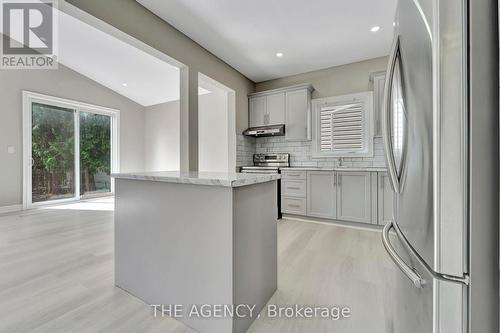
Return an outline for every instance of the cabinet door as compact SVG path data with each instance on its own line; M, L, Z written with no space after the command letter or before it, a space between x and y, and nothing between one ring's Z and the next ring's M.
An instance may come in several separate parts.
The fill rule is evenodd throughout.
M249 100L249 127L255 127L262 126L266 125L265 120L267 120L266 111L266 96L262 96L260 97L251 97Z
M309 130L310 126L310 93L307 89L303 89L289 92L286 92L286 111L285 134L285 140L310 140Z
M274 94L266 96L267 110L267 114L269 125L277 125L285 123L285 92L282 93Z
M335 172L311 172L313 171L307 173L307 216L335 219L336 217L336 195Z
M382 126L382 107L384 91L385 81L385 72L378 72L373 75L373 96L374 100L373 101L374 111L375 131L374 136L381 136L382 134L381 130Z
M371 223L371 189L370 172L356 172L344 171L342 172L337 172L337 219L341 220L366 223Z
M378 225L384 225L394 219L393 218L394 196L391 186L389 178L387 173L378 173Z

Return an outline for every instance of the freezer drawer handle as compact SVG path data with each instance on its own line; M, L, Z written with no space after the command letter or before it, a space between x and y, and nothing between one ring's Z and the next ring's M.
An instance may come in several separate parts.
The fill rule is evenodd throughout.
M452 275L444 274L434 271L412 246L406 238L403 233L400 229L398 225L391 222L392 226L396 232L399 239L406 247L410 253L415 257L424 268L430 276L437 280L459 284L469 285L469 274L463 274L463 276L456 276Z
M398 267L412 282L416 288L423 288L425 284L425 280L421 278L419 274L413 269L405 263L403 259L399 256L390 243L389 236L389 231L394 228L393 221L388 222L383 229L382 235L382 239L384 247L391 258Z

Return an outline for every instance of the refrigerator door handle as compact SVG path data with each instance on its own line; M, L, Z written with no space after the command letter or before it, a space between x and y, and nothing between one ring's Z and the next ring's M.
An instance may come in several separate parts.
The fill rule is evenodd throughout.
M397 253L390 243L389 236L389 231L394 228L393 222L391 221L385 225L383 229L382 235L382 239L384 247L389 255L393 261L404 274L412 281L413 285L417 288L423 288L425 284L425 280L421 278L421 276L412 268L407 264L404 261Z
M384 89L384 93L382 119L382 133L385 150L387 166L388 166L388 172L391 185L395 193L400 193L400 189L399 178L397 174L395 158L393 152L393 144L389 130L390 128L390 116L392 99L391 92L395 69L396 67L396 62L398 61L399 47L400 42L398 37L396 37L392 49L387 68L385 85Z

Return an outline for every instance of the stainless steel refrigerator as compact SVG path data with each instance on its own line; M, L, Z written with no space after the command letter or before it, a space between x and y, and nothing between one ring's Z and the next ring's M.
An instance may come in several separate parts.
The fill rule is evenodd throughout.
M488 333L498 332L499 269L498 252L498 172L498 46L497 2L488 0L399 0L394 26L395 36L387 70L384 105L383 132L387 165L395 197L393 222L385 225L382 240L388 254L399 269L388 278L392 291L392 306L387 308L386 325L391 332Z

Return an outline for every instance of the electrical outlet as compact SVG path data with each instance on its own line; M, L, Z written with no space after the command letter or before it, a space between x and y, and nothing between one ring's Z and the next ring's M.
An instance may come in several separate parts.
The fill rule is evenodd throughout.
M8 154L14 154L15 152L15 147L13 146L8 146L7 149Z

